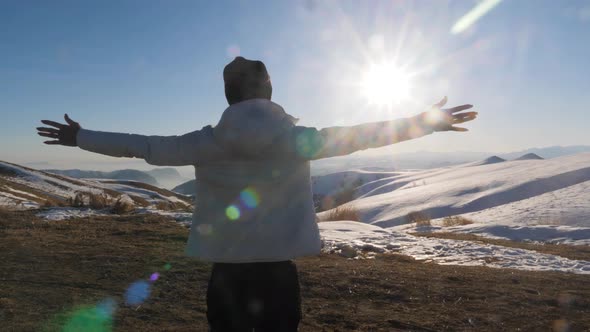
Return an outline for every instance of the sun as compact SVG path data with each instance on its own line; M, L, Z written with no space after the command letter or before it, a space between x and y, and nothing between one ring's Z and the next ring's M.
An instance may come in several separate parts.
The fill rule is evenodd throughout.
M375 63L370 65L364 74L361 82L361 86L363 94L368 100L370 104L383 105L383 106L397 104L409 98L411 85L411 77L404 70L393 63Z

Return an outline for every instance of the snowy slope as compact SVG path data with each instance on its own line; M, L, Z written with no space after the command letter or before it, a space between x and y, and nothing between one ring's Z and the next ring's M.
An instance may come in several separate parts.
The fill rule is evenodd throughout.
M391 178L401 173L397 172L376 171L358 170L352 170L350 171L339 172L320 176L316 176L312 177L312 186L314 194L326 195L335 193L344 188L351 187L351 186L358 187L366 183L373 182L385 178Z
M375 252L399 252L416 258L441 264L480 265L535 270L551 270L590 274L590 262L573 260L528 250L511 248L470 241L417 237L410 234L414 232L464 232L486 237L522 241L590 246L590 152L547 160L530 158L508 161L491 158L478 162L444 168L401 173L366 183L356 189L356 199L344 205L358 209L361 222L341 221L319 223L326 251L340 252L346 256L355 256L360 249ZM408 222L407 214L414 211L421 211L433 218L431 227L420 227ZM468 219L474 223L460 226L444 226L443 217L458 215ZM319 213L320 220L327 217L329 212Z
M359 210L362 221L383 227L397 226L406 223L408 213L415 211L422 211L434 219L452 215L471 213L487 210L486 215L491 216L497 214L507 216L516 209L522 211L517 222L526 221L532 215L538 215L537 221L544 215L560 216L549 221L553 223L565 223L590 226L590 193L585 182L590 181L590 152L576 155L546 160L517 160L478 165L474 163L445 168L413 172L371 182L364 185L360 192L360 197L347 204L352 204ZM495 217L490 222L497 223L503 221ZM503 213L499 210L491 211L492 208L506 209ZM530 199L515 205L508 204ZM550 212L547 206L555 206Z
M40 171L14 164L0 161L0 207L11 209L29 209L46 208L39 214L49 219L60 219L71 217L105 213L119 200L131 205L133 209L151 212L175 210L190 211L192 202L188 197L139 182L131 181L112 181L85 179L76 179L65 176ZM91 195L103 201L104 208L90 208L90 199ZM78 208L73 207L76 196L81 197L82 203Z

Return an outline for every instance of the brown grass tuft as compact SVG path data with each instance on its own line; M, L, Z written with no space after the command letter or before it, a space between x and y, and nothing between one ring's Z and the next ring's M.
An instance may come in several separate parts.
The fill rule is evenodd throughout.
M158 209L164 211L177 211L179 210L188 212L192 212L192 206L179 202L160 201L154 206Z
M111 213L118 214L124 214L132 212L136 209L133 203L133 200L127 196L120 196L112 206L111 209Z
M89 201L89 202L88 206L94 209L102 209L110 206L111 204L111 200L106 194L102 193L103 194L98 194L88 193Z
M177 209L176 204L175 204L172 202L162 201L160 201L156 203L156 208L163 211L168 211L175 210Z
M112 200L109 196L104 193L99 194L95 194L90 192L76 192L75 196L68 199L67 201L67 205L73 207L89 207L93 209L103 209L112 206Z
M424 212L420 211L414 211L409 213L406 217L407 223L416 223L416 226L431 226L431 220L429 215Z
M338 221L342 220L361 221L359 213L357 209L354 205L350 204L348 205L342 205L328 211L322 219L322 221Z
M443 226L447 227L464 225L473 224L473 221L467 218L460 216L448 216L443 219Z

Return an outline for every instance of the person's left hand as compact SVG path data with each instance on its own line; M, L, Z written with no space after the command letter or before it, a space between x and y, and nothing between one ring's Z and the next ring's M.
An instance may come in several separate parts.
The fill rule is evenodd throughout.
M78 123L70 119L68 115L65 113L64 118L67 124L63 124L56 122L48 120L42 120L41 122L44 124L54 127L55 128L45 127L37 127L38 133L39 136L48 137L56 140L45 141L44 143L51 145L77 146L77 134L81 127Z
M476 119L478 114L477 112L469 112L459 113L472 108L474 105L467 104L445 109L441 108L447 103L447 97L445 96L442 100L433 106L433 110L421 114L421 119L423 124L431 128L435 131L453 131L464 132L469 130L467 128L459 127L453 125L464 123Z

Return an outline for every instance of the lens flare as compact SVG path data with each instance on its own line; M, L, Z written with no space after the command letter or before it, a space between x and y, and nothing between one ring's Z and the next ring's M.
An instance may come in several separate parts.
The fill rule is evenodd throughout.
M432 125L439 123L443 120L445 116L444 112L438 109L434 109L429 111L428 111L424 120L425 120L427 124Z
M240 216L240 212L238 208L234 205L230 205L230 206L226 208L226 216L231 220L237 220Z
M153 272L155 273L151 274L150 279L151 282L154 282L159 279L160 275L158 272Z
M451 31L452 34L458 34L466 30L489 12L498 5L499 5L502 0L484 0L479 2L476 6L463 16L452 26Z
M306 128L297 134L295 141L296 146L295 147L298 154L303 157L312 157L316 155L323 147L324 143L323 136L319 135L317 131L312 128Z
M98 314L106 319L111 319L117 307L117 303L114 299L110 298L108 298L99 302L96 306L96 310Z
M125 300L127 305L132 306L138 305L144 302L149 296L151 290L150 285L147 281L140 280L133 283L129 286L125 294Z
M171 268L172 267L170 263L166 263L163 268L164 268L165 271L169 271Z
M244 205L245 205L249 208L254 208L258 206L260 200L258 195L256 191L252 188L245 188L240 194L240 198Z
M96 307L84 307L72 312L61 330L63 332L91 331L94 332L105 332L112 331L113 319L112 321L112 315L105 314L108 313Z

